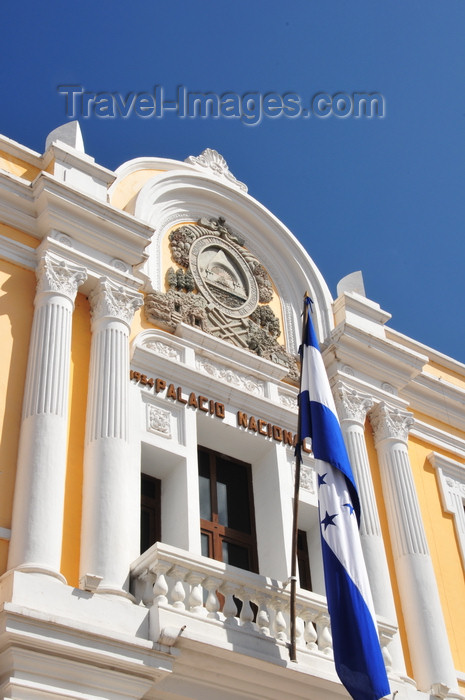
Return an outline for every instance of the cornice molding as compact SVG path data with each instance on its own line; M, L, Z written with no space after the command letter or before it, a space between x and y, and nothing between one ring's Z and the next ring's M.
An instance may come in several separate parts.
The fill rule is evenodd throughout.
M465 364L440 352L439 351L409 337L389 327L386 327L386 336L391 340L422 354L428 356L429 361L438 364L443 367L459 374L461 374L465 377Z
M43 166L41 154L5 136L0 134L0 151L4 152L37 168L41 169Z
M4 171L0 171L0 220L6 224L38 238L35 207L32 186L30 182L10 173Z
M402 394L409 402L412 408L461 430L465 424L465 389L450 383L437 376L422 372L409 384L403 388Z
M410 433L411 435L424 441L440 449L445 450L461 458L465 459L465 439L459 437L417 419L415 419L415 423Z
M0 234L0 255L3 259L27 269L34 270L36 265L36 250L15 240L8 238Z
M346 323L341 323L332 333L330 339L322 346L327 366L336 365L330 372L334 373L346 366L351 366L355 376L370 384L378 382L380 387L386 384L392 385L395 390L399 392L421 372L427 360L426 356L421 355L392 342L367 333Z
M41 238L49 234L51 230L56 229L70 236L87 248L88 253L94 251L105 254L110 258L119 258L131 265L140 264L145 258L144 251L152 236L153 228L139 221L135 217L108 204L90 197L63 183L58 181L47 173L42 173L33 183L34 198L36 202L37 222L37 230Z

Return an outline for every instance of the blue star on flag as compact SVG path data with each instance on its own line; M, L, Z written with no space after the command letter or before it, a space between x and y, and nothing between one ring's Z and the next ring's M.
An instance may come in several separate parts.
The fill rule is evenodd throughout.
M333 522L335 517L337 517L338 514L329 515L327 511L326 510L326 514L324 518L321 522L321 524L325 526L325 532L329 525L333 525L335 526L337 525Z

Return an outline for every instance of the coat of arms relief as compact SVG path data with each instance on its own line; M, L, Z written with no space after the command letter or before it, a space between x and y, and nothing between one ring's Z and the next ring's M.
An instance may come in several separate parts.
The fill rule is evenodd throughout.
M297 360L277 340L280 334L280 322L269 304L273 298L273 287L267 271L255 256L246 248L244 240L231 230L223 217L207 219L202 218L195 224L185 224L178 227L169 234L172 261L178 266L169 268L166 275L167 292L152 292L146 296L145 309L148 320L168 330L174 331L179 322L184 322L216 337L284 366L288 369L287 379L293 382L298 380Z

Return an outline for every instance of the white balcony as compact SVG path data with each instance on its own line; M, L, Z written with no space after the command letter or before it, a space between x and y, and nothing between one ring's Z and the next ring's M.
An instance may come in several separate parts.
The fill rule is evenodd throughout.
M197 644L237 652L283 666L289 663L290 626L289 621L289 587L285 587L281 582L167 545L157 543L139 557L131 567L132 590L138 602L150 608L149 632L151 640L163 644L177 644L182 647ZM296 642L298 661L292 667L332 681L336 680L333 659L332 642L326 598L298 588L296 604ZM388 672L392 670L388 646L397 629L385 621L378 620L382 650Z

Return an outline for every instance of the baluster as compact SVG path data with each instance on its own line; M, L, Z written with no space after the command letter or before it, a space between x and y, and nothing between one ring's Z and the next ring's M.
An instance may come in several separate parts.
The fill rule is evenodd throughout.
M320 614L316 619L318 635L318 647L321 652L328 656L332 657L332 638L330 630L330 617L326 614Z
M221 586L221 591L225 597L225 601L222 612L225 618L225 625L234 626L238 624L236 617L237 611L237 607L234 601L233 594L237 593L237 588L234 584L230 583L226 583Z
M213 619L220 619L218 612L220 608L220 603L216 592L220 585L221 580L210 577L205 580L203 584L204 588L208 591L205 607L208 612L207 617Z
M166 562L158 562L154 568L153 566L152 572L156 574L156 580L153 587L153 604L167 604L168 602L167 596L168 590L168 586L165 575L172 565Z
M250 591L246 589L241 589L237 597L242 601L242 605L240 613L240 619L242 627L246 629L256 629L253 623L254 615L250 602L251 595L252 595Z
M141 601L146 607L150 607L152 605L154 597L154 584L156 579L156 575L152 573L147 569L139 574L135 583L135 596L137 601Z
M287 626L285 618L281 608L282 604L279 600L275 602L275 617L273 626L275 634L276 639L282 641L287 642L287 636L286 632Z
M259 609L256 621L259 631L266 636L270 636L270 620L269 611L267 605L267 598L263 596L258 598Z
M392 671L392 658L388 646L392 639L391 635L387 635L381 632L380 635L380 642L382 653L383 659L385 664L386 670L388 673Z
M191 589L188 602L189 610L193 613L200 616L206 616L207 612L203 605L203 593L202 582L204 578L203 574L195 572L190 572L186 577L186 581L191 585Z
M304 638L308 649L313 651L318 649L317 640L317 633L310 614L306 613L308 614L304 614L304 624L305 622Z
M183 581L188 571L184 568L179 566L175 566L170 572L170 576L175 580L174 586L171 592L171 599L173 607L177 609L184 610L185 608L184 600L186 596L185 587L184 589Z
M302 617L302 608L297 608L296 611L295 625L295 629L296 647L305 649L306 645L304 637L305 626Z

